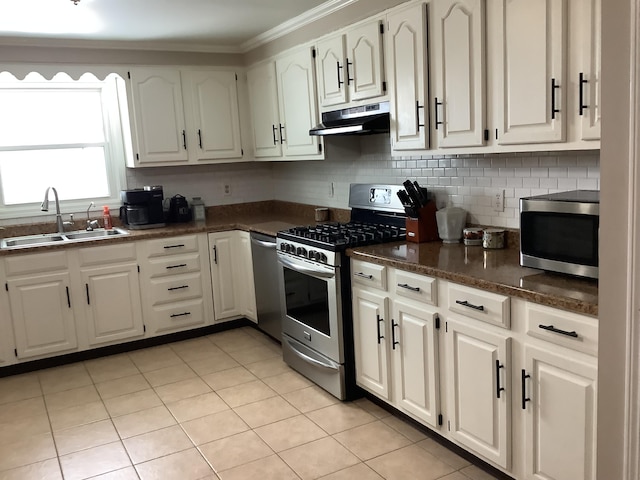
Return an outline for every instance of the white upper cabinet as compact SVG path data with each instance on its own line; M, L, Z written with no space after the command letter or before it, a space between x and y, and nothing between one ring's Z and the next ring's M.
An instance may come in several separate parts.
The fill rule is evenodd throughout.
M135 166L143 166L147 164L168 164L185 163L189 160L186 144L186 131L182 93L182 86L179 69L134 68L130 73L131 77L133 112L132 118L135 132L134 141L137 145Z
M275 66L275 62L269 62L250 68L247 73L247 77L251 115L252 132L254 145L255 157L260 158L281 157L282 153L280 138L280 125Z
M345 35L338 35L318 42L317 47L318 83L318 92L321 108L329 107L346 103L348 98L347 91L347 78L349 74L346 58Z
M190 101L189 106L192 113L190 129L192 136L197 140L193 150L196 161L226 158L237 158L242 157L242 149L240 133L240 125L238 104L237 79L235 72L227 71L185 71L183 75L185 93Z
M342 33L324 38L317 43L318 94L321 109L330 110L347 103L371 99L386 94L386 84L384 76L383 47L383 23L378 19L367 21L350 28Z
M486 119L485 66L485 0L435 0L432 4L432 75L434 91L432 105L437 144L439 148L482 146Z
M490 31L496 35L496 46L491 67L495 75L495 114L497 145L564 142L566 138L567 119L569 114L566 107L569 89L565 71L567 45L566 38L566 0L502 0L492 2L495 25Z
M133 110L133 133L135 157L130 167L216 163L223 159L241 159L243 154L240 132L237 81L236 72L213 70L181 69L175 67L155 68L131 68L131 91Z
M421 150L429 147L429 136L428 113L425 109L425 101L427 97L427 77L426 8L425 4L418 4L388 15L387 56L389 63L390 121L392 150Z
M315 71L311 48L304 47L282 55L276 59L276 69L280 119L279 132L284 157L309 158L323 158L319 137L309 135L309 130L317 124L318 116L317 112Z
M582 49L578 75L574 80L578 82L578 114L580 118L580 140L600 140L601 102L601 0L585 0L580 3L581 11L575 16L580 19L579 32L580 39L577 43Z

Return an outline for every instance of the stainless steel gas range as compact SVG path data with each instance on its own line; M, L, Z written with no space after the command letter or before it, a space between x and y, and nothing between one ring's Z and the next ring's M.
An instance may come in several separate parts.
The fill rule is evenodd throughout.
M351 184L350 191L351 223L331 223L293 228L277 233L277 252L279 264L279 278L282 295L281 301L284 314L282 325L283 359L292 367L335 396L343 400L356 397L358 389L355 384L355 364L353 348L353 335L350 276L350 262L345 252L347 248L379 243L405 240L405 216L403 207L396 194L401 186L387 185Z

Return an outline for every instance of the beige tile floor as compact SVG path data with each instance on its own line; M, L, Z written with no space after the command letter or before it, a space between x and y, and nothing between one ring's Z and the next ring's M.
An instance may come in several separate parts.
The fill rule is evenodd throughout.
M185 341L0 379L0 480L99 479L225 480L354 479L486 480L494 478L366 399L343 404L282 363L279 346L253 328L243 328Z

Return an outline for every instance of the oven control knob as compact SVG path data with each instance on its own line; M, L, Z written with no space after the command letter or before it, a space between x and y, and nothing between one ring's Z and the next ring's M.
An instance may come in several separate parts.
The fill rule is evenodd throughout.
M315 258L315 251L311 250L309 250L307 254L307 257L312 260Z
M291 244L285 244L285 250L286 252L290 252L292 251L292 247Z
M285 243L281 243L280 246L280 250L282 251L286 251L286 245Z
M323 263L327 263L327 256L324 254L320 254L320 258L319 262L320 261Z
M306 249L302 247L298 247L296 251L297 255L301 256L306 257L307 253Z

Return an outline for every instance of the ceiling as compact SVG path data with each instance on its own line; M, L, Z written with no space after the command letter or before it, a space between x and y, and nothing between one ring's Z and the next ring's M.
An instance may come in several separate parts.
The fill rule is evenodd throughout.
M0 0L0 44L57 45L107 46L111 47L218 52L244 52L269 40L275 38L358 0L79 0L76 5L73 0Z

